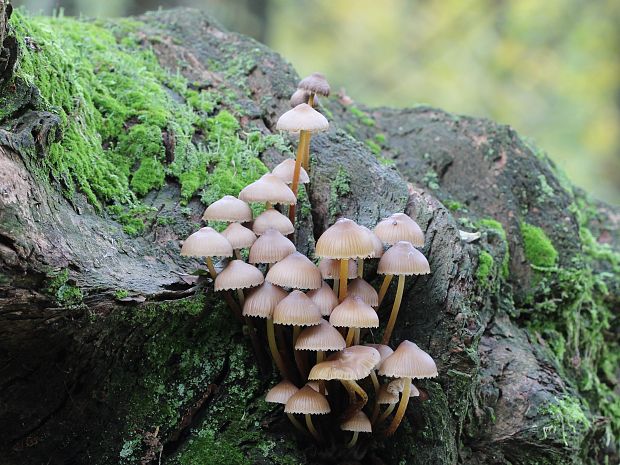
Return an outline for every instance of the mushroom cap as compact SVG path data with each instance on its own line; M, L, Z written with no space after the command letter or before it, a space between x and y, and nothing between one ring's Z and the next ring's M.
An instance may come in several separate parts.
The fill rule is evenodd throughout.
M297 132L302 130L310 132L317 132L327 130L329 127L329 123L325 117L306 103L301 103L292 109L284 113L278 120L276 125L276 129L292 132Z
M315 391L319 391L319 382L317 381L310 381L305 384L305 385L315 390ZM330 395L326 387L325 390L324 395Z
M243 222L247 222L252 220L252 212L248 204L244 201L230 195L226 195L207 207L202 217L203 220L208 221Z
M248 264L241 260L232 260L222 272L216 276L214 289L217 291L248 288L260 285L264 282L264 278L261 272L257 268L252 265Z
M332 289L327 283L323 282L320 288L309 291L307 295L315 304L319 309L323 317L324 316L329 316L333 309L339 304L338 298Z
M377 395L377 402L380 404L395 404L399 402L400 398L399 394L389 389L389 384L385 384L381 386Z
M251 230L237 222L234 222L229 224L227 228L221 233L230 243L234 249L249 248L256 241L257 237Z
M180 254L183 256L208 257L231 257L233 253L233 248L227 239L221 234L210 227L204 227L189 236L183 243Z
M287 184L292 184L294 172L296 161L290 158L285 160L279 164L272 170L272 174L276 176L280 179ZM300 166L299 183L301 184L305 184L310 182L309 176L304 168Z
M318 268L305 256L298 252L294 252L285 258L271 267L267 274L265 279L273 284L283 287L298 289L317 289L321 287L322 283L321 274Z
M254 233L259 236L265 233L269 229L274 229L280 232L281 234L286 235L293 233L295 230L293 225L290 219L275 209L267 209L256 218L254 220L252 228Z
M280 301L276 306L273 312L273 323L282 325L311 326L320 325L322 318L319 309L304 293L298 290L293 290L290 294Z
M309 98L311 93L309 91L302 89L297 89L291 96L289 101L291 108L293 108L302 103L308 103Z
M371 256L374 252L374 248L370 236L353 221L345 218L340 218L320 236L316 244L316 249L315 256L323 258L339 259L360 258L365 258Z
M400 241L388 249L380 259L377 270L377 274L406 275L430 274L430 267L426 258L419 250L415 249L411 243L404 241Z
M253 264L260 263L275 263L282 260L296 250L295 245L278 231L274 229L269 229L255 241L250 249L249 256L249 262Z
M239 199L248 202L270 202L274 204L295 204L297 200L295 195L289 187L278 177L270 173L267 173L257 180L243 188L239 194Z
M389 356L393 354L394 351L388 346L383 344L364 344L367 346L375 348L380 354L380 360L376 366L375 365L375 369L379 369L384 360Z
M323 74L315 72L310 75L304 78L300 81L298 85L298 89L309 91L309 92L324 96L329 96L330 92L330 87L328 82Z
M393 354L386 358L382 363L378 371L380 375L399 378L403 377L414 378L429 378L438 376L436 365L431 356L417 346L415 343L405 340L398 347Z
M333 327L328 321L321 319L319 325L309 327L300 332L295 345L295 350L328 351L338 351L346 348L346 342L338 330Z
M300 414L309 414L313 415L322 414L328 414L331 410L329 404L325 396L317 391L306 385L300 389L288 399L284 409L285 413Z
M369 305L373 307L378 306L378 294L376 290L367 282L362 278L358 277L348 283L347 293L348 295L357 296L361 297L364 302Z
M251 291L245 300L242 313L244 316L248 316L264 318L271 318L276 305L288 295L284 290L266 281L261 286Z
M344 301L333 309L329 319L330 323L336 327L361 328L375 328L379 327L379 319L375 310L363 301L361 297L357 296L348 296Z
M368 228L362 225L358 226L367 233L370 237L374 248L374 252L371 258L379 258L383 255L384 251L384 244L375 233Z
M319 262L318 266L321 272L323 279L339 279L340 275L340 261L336 259L322 258ZM357 275L357 264L356 260L349 259L348 264L348 279L354 279Z
M406 241L411 243L418 248L424 246L424 234L418 224L410 217L403 213L396 213L382 220L374 227L374 232L383 243L390 245L400 241Z
M265 401L271 403L286 404L290 397L300 390L295 385L287 380L283 380L269 390L265 397Z
M377 350L371 347L363 346L351 346L328 357L328 359L315 365L310 371L308 380L330 380L334 379L345 380L358 380L367 377L376 364L380 360L380 356Z
M347 419L340 424L340 429L344 431L371 433L372 429L371 423L367 415L360 410L356 412L353 416Z
M398 378L385 385L388 391L397 395L403 392L404 388L404 384L405 378ZM416 397L420 395L419 391L415 385L411 384L410 389L410 397Z

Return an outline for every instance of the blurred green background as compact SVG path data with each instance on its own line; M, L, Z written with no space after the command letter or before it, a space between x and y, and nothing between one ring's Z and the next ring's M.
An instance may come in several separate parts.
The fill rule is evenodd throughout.
M343 89L354 99L370 105L405 106L426 103L457 113L487 117L511 125L545 150L577 185L614 204L620 204L620 0L608 0L253 0L12 0L15 6L25 5L30 12L48 14L61 7L65 14L101 17L138 14L148 10L185 5L207 10L229 29L250 35L278 51L293 64L302 76L314 71L324 71L335 90Z

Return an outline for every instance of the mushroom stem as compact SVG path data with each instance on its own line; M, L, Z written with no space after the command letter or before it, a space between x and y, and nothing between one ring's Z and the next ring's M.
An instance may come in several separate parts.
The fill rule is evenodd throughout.
M359 345L360 341L360 336L361 332L360 328L355 328L354 335L353 345Z
M364 260L363 258L359 258L357 262L357 273L358 277L363 278L364 266Z
M320 443L321 439L318 433L313 424L312 419L310 414L305 414L306 426L307 424L308 429L315 439Z
M380 384L376 374L375 370L373 369L370 374L375 394L375 398L371 420L371 423L374 424L379 414L380 409L380 405L378 401L378 395L380 388Z
M348 273L348 259L340 259L340 266L339 289L339 302L341 302L345 299L347 295Z
M244 294L242 289L237 289L237 293L239 300L240 303L240 307L243 308L245 301L245 299Z
M388 345L392 332L394 328L397 317L402 299L404 287L405 275L398 275L398 282L397 291L392 310L391 314L384 333L382 340L382 344Z
M356 394L360 396L361 400L361 406L355 410L360 410L364 407L368 400L368 396L366 392L358 385L356 381L350 380L341 380L342 385L343 384Z
M241 255L240 249L234 249L234 253L236 258L239 260L243 260L242 256Z
M386 431L384 435L388 436L392 435L396 430L401 422L406 410L408 403L410 394L411 382L411 378L405 378L404 384L404 388L402 393L400 403L395 415L390 425Z
M248 327L248 331L258 366L261 373L265 373L267 370L267 365L266 360L264 356L263 348L258 338L256 328L251 317L246 316L244 319Z
M206 257L206 261L207 267L213 280L217 277L217 273L213 264L211 257Z
M301 327L296 325L295 325L293 329L293 351L295 360L299 373L304 381L307 376L307 372L306 365L302 351L295 350L295 345L299 335L301 331Z
M386 274L385 276L378 295L378 306L380 306L386 294L390 284L393 277L394 276L390 274Z
M295 165L291 187L291 189L297 197L297 193L299 184L299 179L301 168L302 161L304 154L304 148L306 141L310 133L307 131L301 130L300 132L299 141ZM295 224L295 204L289 206L289 218L293 225Z
M307 141L305 145L303 154L302 165L309 174L310 149L310 145L311 133L309 133ZM314 108L314 102L315 94L311 93L308 99L308 105Z
M266 203L265 201L265 210L268 210L273 208L273 206L271 202L267 201Z
M289 413L286 413L286 414L291 422L295 427L297 429L305 435L309 434L308 433L308 432L299 421L295 418L293 414Z
M273 318L267 318L267 332L268 342L271 354L277 367L281 374L284 379L290 379L290 375L284 362L278 350L274 327Z
M350 347L353 343L355 332L355 328L349 328L347 334L345 342L347 347Z
M326 390L325 385L325 381L323 380L319 380L318 382L319 392L324 395L325 395ZM317 351L316 362L317 364L323 361L325 357L325 352L323 351Z
M351 441L346 445L347 448L351 448L354 447L357 442L358 436L359 436L359 432L355 431L353 434Z
M378 417L377 423L379 424L386 420L392 412L397 404L390 404L379 418Z
M333 280L333 284L332 289L333 287L333 292L337 295L338 295L339 289L339 279L334 278Z

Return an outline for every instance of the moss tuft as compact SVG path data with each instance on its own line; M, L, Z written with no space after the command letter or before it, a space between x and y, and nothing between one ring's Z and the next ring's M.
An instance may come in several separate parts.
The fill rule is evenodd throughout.
M58 305L63 306L76 306L81 304L83 299L83 292L76 286L69 283L69 275L67 269L64 269L59 272L52 275L51 276L48 282L46 291L55 298Z
M488 287L490 283L490 279L489 279L492 275L493 270L494 260L491 254L486 251L482 250L479 254L478 259L478 266L476 272L476 277L480 286L484 288Z
M342 167L339 167L335 178L332 182L330 188L330 195L328 205L328 211L331 218L335 218L342 210L342 198L351 192L350 184L351 180L349 173Z
M567 395L557 399L555 402L551 402L543 406L538 409L538 414L548 418L547 424L542 428L541 435L542 439L553 439L557 441L561 441L565 447L570 445L579 451L580 445L591 426L591 422L585 412L580 402L577 398Z
M552 267L557 263L558 253L553 244L544 231L538 227L522 221L520 225L526 259L535 267L547 268Z
M502 278L507 279L509 275L510 254L506 231L505 230L500 222L491 218L486 218L479 220L476 224L478 228L483 229L490 230L497 234L504 243L504 255L502 259L501 268L501 274Z

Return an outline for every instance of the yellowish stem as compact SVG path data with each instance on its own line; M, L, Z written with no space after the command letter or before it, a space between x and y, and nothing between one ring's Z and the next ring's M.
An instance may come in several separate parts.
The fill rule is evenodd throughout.
M354 447L357 442L358 436L359 436L359 432L355 431L354 433L353 431L353 436L351 440L346 446L347 448L351 448Z
M392 435L396 430L401 422L406 410L408 403L410 394L411 382L411 378L405 378L404 388L401 397L400 403L395 415L390 425L385 433L387 437L388 436Z
M371 420L371 424L375 422L378 416L380 410L380 405L378 401L378 396L380 388L380 384L376 374L375 370L373 369L370 374L375 394L375 398Z
M348 273L348 259L341 259L340 261L339 294L339 302L341 302L345 299L347 295Z
M217 273L213 264L211 257L206 257L206 261L207 267L213 280L217 277Z
M237 289L237 293L239 300L240 303L240 307L243 308L245 301L245 299L244 294L242 289Z
M339 279L334 279L333 282L333 292L337 295L338 295L339 289Z
M267 201L265 204L265 210L268 210L273 208L273 206L271 202Z
M295 325L293 329L293 346L294 358L300 375L305 382L307 376L307 372L306 365L302 351L295 350L295 345L298 337L301 331L300 326Z
M299 179L304 153L304 145L306 140L309 135L310 134L306 131L301 130L300 133L299 143L297 153L295 165L291 187L291 189L297 197L297 193L299 184ZM295 224L295 204L289 206L289 218L293 225Z
M384 278L384 280L381 286L379 293L378 306L380 306L386 294L390 284L393 277L393 275L387 274L386 274Z
M241 260L243 260L240 250L241 249L234 249L234 252L236 259Z
M308 429L313 436L316 440L318 442L322 441L319 435L312 422L312 419L310 414L305 414L306 426L307 424Z
M308 175L310 171L309 167L310 153L310 143L311 135L310 132L304 148L304 157L302 161L303 168L307 171ZM312 107L314 107L314 99L315 95L313 93L309 95L308 104Z
M398 282L397 291L392 310L391 314L384 333L381 344L388 345L390 340L392 332L394 328L397 317L401 303L403 294L405 277L404 275L398 275Z
M385 421L390 415L393 411L395 407L398 404L390 404L383 413L377 420L377 424L379 424Z
M267 318L267 333L269 348L275 363L283 378L286 379L290 379L290 375L282 358L278 350L274 327L273 318Z
M359 345L360 343L360 328L355 328L354 335L353 345Z
M355 328L349 328L348 331L345 342L347 347L350 347L353 343L355 332Z
M363 258L359 258L357 261L357 273L358 277L363 278L364 266L364 260Z

